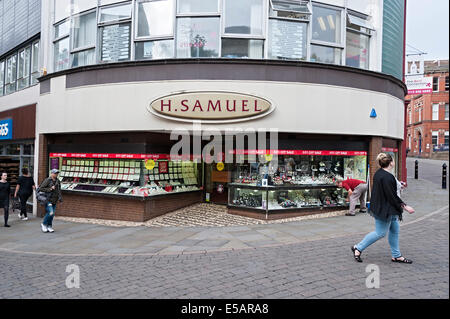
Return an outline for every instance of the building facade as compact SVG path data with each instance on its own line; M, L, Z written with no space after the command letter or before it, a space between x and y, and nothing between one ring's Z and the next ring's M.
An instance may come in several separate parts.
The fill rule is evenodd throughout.
M416 95L409 95L406 97L407 109L407 141L408 155L416 157L430 158L443 157L448 159L449 131L449 64L448 60L440 60L436 61L425 61L425 77L432 77L432 93Z
M37 180L42 181L52 167L60 170L65 200L57 212L69 216L142 221L190 204L206 201L227 205L231 213L263 218L275 218L327 211L345 207L344 194L333 185L335 178L355 178L369 180L377 168L375 157L383 150L396 156L399 178L405 178L404 161L404 99L406 88L402 81L403 63L390 63L403 60L403 46L396 48L404 39L404 1L354 0L315 1L233 0L89 1L42 1L41 58L45 74L39 78L39 100L36 117ZM174 150L183 140L188 145L175 154Z
M35 147L36 121L36 112L39 95L39 89L38 78L41 74L40 45L41 15L41 1L37 0L7 1L3 0L0 3L0 172L8 172L8 178L11 185L14 189L22 168L29 168L32 174L34 172L36 151ZM29 208L33 208L33 199L29 198Z

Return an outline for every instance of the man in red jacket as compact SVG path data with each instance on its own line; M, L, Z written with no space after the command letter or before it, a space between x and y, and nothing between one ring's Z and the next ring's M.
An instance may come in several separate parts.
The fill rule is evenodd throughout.
M349 212L345 216L355 216L355 210L358 199L360 203L360 212L364 214L367 210L366 207L366 203L365 199L367 190L367 186L366 182L360 180L352 179L345 180L337 180L335 184L339 187L345 188L348 192L348 200L350 201L350 205Z

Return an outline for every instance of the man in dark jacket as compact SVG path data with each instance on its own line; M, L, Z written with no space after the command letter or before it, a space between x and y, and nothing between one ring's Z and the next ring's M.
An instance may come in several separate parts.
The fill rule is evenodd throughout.
M49 232L51 233L55 231L52 227L52 224L55 212L56 205L58 201L62 201L61 189L61 185L58 177L59 171L56 169L52 169L51 172L50 177L44 180L38 190L47 193L46 214L44 218L42 225L41 223L41 228L43 232Z

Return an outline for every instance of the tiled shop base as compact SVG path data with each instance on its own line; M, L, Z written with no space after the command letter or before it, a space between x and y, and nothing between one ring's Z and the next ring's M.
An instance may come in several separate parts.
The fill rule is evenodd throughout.
M226 206L204 203L190 206L164 215L150 220L144 223L134 222L118 221L95 219L60 217L55 218L65 221L97 224L101 225L121 227L145 226L150 227L181 227L204 226L239 226L246 225L267 224L282 223L287 222L338 216L344 215L347 211L345 210L313 215L268 221L228 214Z

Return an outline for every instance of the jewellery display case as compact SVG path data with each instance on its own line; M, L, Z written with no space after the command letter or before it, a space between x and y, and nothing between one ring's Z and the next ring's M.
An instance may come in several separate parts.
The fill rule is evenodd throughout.
M348 206L346 200L348 193L345 189L337 187L335 183L336 179L345 179L352 178L366 181L367 171L366 165L367 161L366 152L347 152L315 151L316 155L279 155L277 162L268 159L263 155L256 156L254 162L245 161L241 164L236 164L232 174L232 183L228 184L229 192L228 206L232 208L241 208L269 213L274 212L310 209L337 208L343 208Z
M53 154L50 158L50 169L56 168L60 170L59 178L61 181L61 186L62 190L88 192L106 194L126 195L143 197L176 193L180 193L200 190L200 171L197 163L192 161L172 160L166 158L153 160L150 166L146 165L147 159L99 159L68 157L58 157Z

